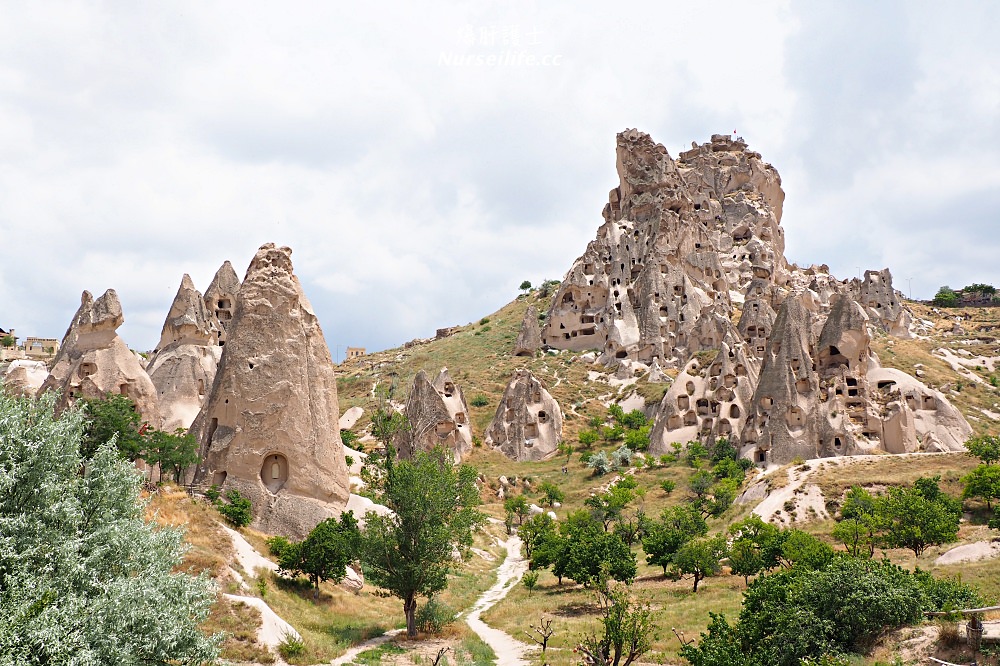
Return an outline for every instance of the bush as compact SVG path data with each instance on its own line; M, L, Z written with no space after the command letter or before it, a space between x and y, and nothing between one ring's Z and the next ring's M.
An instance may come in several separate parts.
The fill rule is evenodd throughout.
M429 600L417 610L416 617L416 623L418 630L424 633L435 634L439 634L448 626L454 622L456 613L455 609L431 596Z
M611 455L612 462L615 468L622 467L627 467L631 466L634 455L633 451L623 444L619 449L615 450Z
M470 400L470 404L475 407L484 407L488 405L489 401L486 395L480 393L476 395Z
M660 487L666 494L670 494L676 487L676 482L668 479L661 482Z
M488 317L484 317L479 321L480 325L485 325L489 323L490 322L490 318Z
M216 506L220 513L236 527L239 528L250 524L253 518L251 501L247 498L243 497L236 489L229 491L226 495L229 504L217 502Z
M606 474L613 470L614 468L612 461L604 451L602 451L590 456L586 463L587 467L593 470L593 474L596 476L601 476Z
M218 486L213 484L209 489L205 491L205 495L208 500L214 504L218 501L221 496Z
M530 596L531 591L536 587L538 580L538 572L529 570L523 575L522 579L522 583L528 591Z
M305 651L305 645L301 638L286 631L283 635L282 640L277 646L279 654L286 660L299 656Z

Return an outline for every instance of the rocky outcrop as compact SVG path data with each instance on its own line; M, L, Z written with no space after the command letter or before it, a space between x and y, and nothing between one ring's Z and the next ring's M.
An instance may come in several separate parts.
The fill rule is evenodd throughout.
M290 248L266 244L255 254L238 293L232 320L228 322L225 347L208 400L192 427L201 442L202 461L196 473L196 482L237 490L253 502L254 525L263 531L302 538L321 520L339 515L349 497L348 476L338 425L339 414L333 361L313 309L293 272Z
M160 418L155 388L148 375L116 331L125 321L116 290L110 289L95 301L89 291L83 291L80 305L64 337L51 372L39 391L57 390L62 393L56 408L61 410L72 404L79 398L104 398L108 393L124 395L134 402L144 421L154 428L160 428Z
M25 360L13 360L4 371L1 384L4 391L14 395L35 396L50 373L44 361Z
M547 459L557 453L562 431L562 417L559 405L528 369L520 369L515 372L505 390L494 417L485 434L485 442L516 461L534 461Z
M228 259L217 271L204 295L204 302L209 314L210 323L215 337L213 344L224 347L227 337L227 330L234 315L236 298L240 288L240 280Z
M218 340L218 332L212 323L212 314L208 309L202 296L195 288L190 276L185 274L164 323L159 344L149 360L146 369L157 391L163 430L171 432L179 428L187 431L201 410L206 395L212 386L221 354L221 347L215 344Z
M400 458L411 458L416 451L428 451L439 446L452 452L456 463L472 449L472 439L468 416L468 409L461 390L453 381L445 367L432 384L422 370L415 375L404 411L410 428L395 434L394 445Z
M526 311L514 347L514 356L526 356L533 357L542 346L541 333L538 321L538 314L537 309L533 306L529 306Z
M681 370L658 408L649 448L655 453L667 451L672 443L726 437L738 445L743 455L762 463L782 463L795 459L883 451L926 451L958 448L970 426L942 395L897 371L883 370L870 348L871 335L887 333L908 338L911 316L894 289L889 270L866 271L864 279L838 280L824 264L801 268L786 261L781 219L784 195L777 171L741 140L719 134L672 159L666 149L641 132L629 129L617 136L618 186L611 191L597 235L567 273L553 299L542 332L542 344L561 349L588 350L619 379L628 380L640 363L650 368L650 381L666 367Z

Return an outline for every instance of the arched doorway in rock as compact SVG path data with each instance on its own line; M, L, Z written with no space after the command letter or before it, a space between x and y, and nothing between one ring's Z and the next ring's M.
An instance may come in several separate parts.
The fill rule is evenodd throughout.
M284 485L288 479L288 463L286 457L279 453L272 453L267 455L264 459L261 470L261 480L270 492L277 493Z

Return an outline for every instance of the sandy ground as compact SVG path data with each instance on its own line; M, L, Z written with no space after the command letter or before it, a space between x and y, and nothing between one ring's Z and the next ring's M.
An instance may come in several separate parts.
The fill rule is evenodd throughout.
M331 666L340 666L346 664L351 663L356 656L362 652L378 646L386 642L395 636L405 632L405 629L391 630L380 636L368 640L358 645L353 647L339 657L330 662Z
M509 591L521 578L529 566L521 554L522 541L515 534L499 544L507 549L507 556L497 571L497 582L481 596L466 617L466 622L475 633L494 650L497 656L496 666L525 666L528 662L524 657L525 652L533 648L515 639L507 633L491 627L480 619L481 614L503 599Z
M941 565L965 562L971 562L993 558L1000 556L1000 542L994 541L981 541L974 543L958 546L949 550L940 556L935 560L935 564Z
M233 544L237 560L245 573L253 577L257 568L263 568L269 571L277 571L278 567L277 564L257 552L253 547L240 533L224 525L221 526L229 536Z
M255 597L224 594L227 599L244 603L260 610L262 620L262 624L258 631L257 642L274 650L282 642L287 634L300 638L299 634L292 626L277 615L262 599Z

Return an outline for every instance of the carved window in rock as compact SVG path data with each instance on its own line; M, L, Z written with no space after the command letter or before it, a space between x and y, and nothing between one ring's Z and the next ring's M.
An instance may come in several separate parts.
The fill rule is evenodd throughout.
M757 463L763 464L767 462L767 451L763 449L757 449L755 455Z
M457 412L455 415L455 423L459 428L467 422L466 416L464 412Z
M729 418L737 419L741 417L741 411L739 405L735 404L731 404L729 410Z
M677 413L668 418L667 427L668 430L675 430L681 427L681 418Z
M773 404L773 399L769 396L763 396L760 402L762 409L770 409Z
M272 493L278 493L288 480L289 470L287 458L283 455L279 453L273 453L267 455L264 459L261 469L261 479L267 489Z
M936 398L932 395L924 395L922 401L922 409L931 411L936 410Z
M677 397L677 406L679 411L685 411L689 409L690 405L690 399L688 395L681 395Z
M697 425L698 421L697 416L694 411L687 411L684 417L684 425L687 426Z
M444 386L444 395L449 398L452 397L455 390L455 385L451 382L446 382Z
M85 362L80 364L79 369L79 375L82 380L96 373L97 369L96 363L89 362Z
M720 419L717 430L719 435L727 435L732 433L732 426L729 420L724 419Z
M696 403L697 414L703 416L707 416L710 412L709 401L706 399L699 399Z
M546 423L548 420L548 415L544 410L540 410L537 415L537 423Z
M527 439L534 439L538 437L538 429L537 424L533 423L527 423L524 427L524 437Z
M692 381L688 381L685 387L686 391L689 396L693 395L695 391L695 386L693 382Z
M454 430L454 426L452 422L448 421L441 421L436 424L435 428L435 432L439 439L446 439Z
M800 393L808 393L811 389L810 381L807 379L799 379L796 383L796 390Z
M789 427L793 429L797 429L802 427L804 423L804 417L803 410L797 406L793 406L788 409L786 420Z

